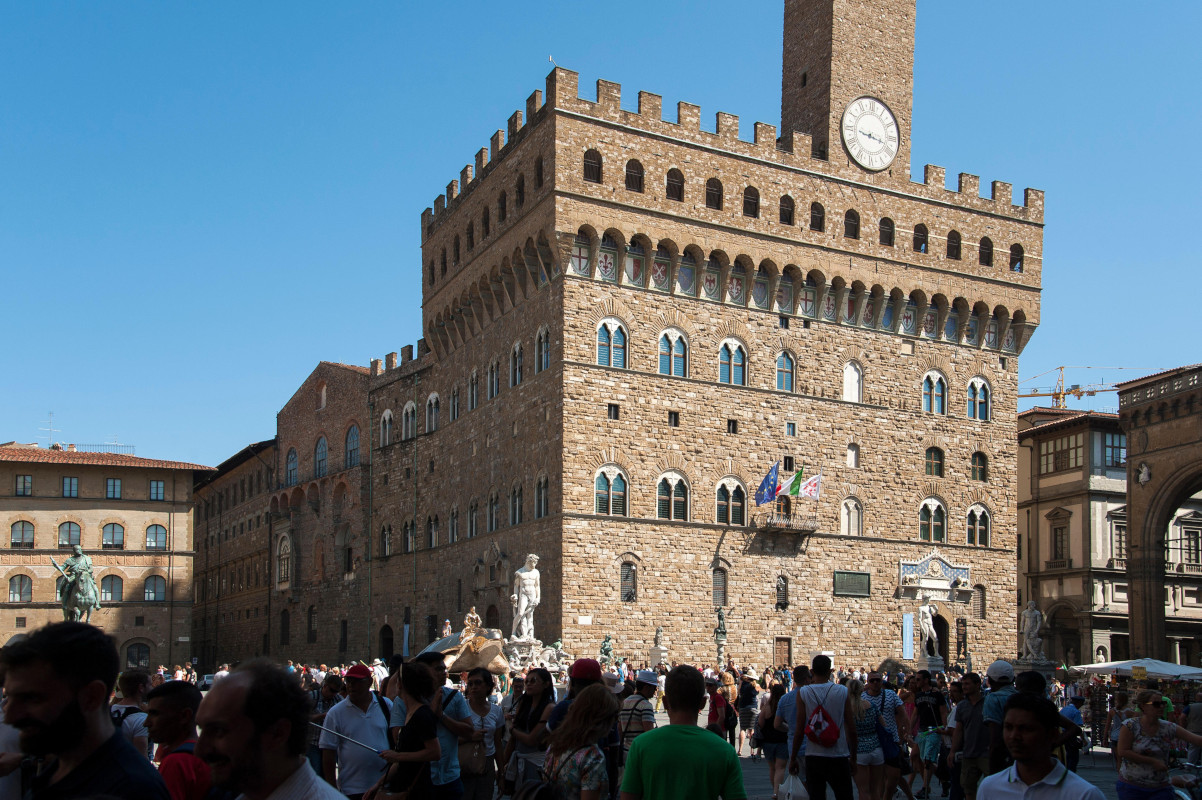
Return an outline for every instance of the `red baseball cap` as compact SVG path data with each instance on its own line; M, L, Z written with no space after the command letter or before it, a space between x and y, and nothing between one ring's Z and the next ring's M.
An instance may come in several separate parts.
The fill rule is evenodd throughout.
M362 664L355 664L344 673L344 678L359 679L366 679L372 677L372 672L368 667Z
M569 669L569 677L575 679L596 680L598 681L602 679L602 672L600 663L597 660L589 658L582 658L575 661Z

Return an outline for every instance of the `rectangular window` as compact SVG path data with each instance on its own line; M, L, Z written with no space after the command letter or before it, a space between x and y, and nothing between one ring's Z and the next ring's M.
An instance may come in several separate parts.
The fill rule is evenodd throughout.
M163 501L165 498L165 482L161 480L151 480L149 487L149 499L152 501Z
M15 496L32 496L32 475L17 475L15 478Z
M680 423L680 417L678 411L668 411L668 425L671 427L679 427Z
M106 480L106 499L121 499L121 480L110 478Z
M1078 433L1049 440L1040 443L1040 474L1046 474L1080 468L1083 462L1083 434Z
M620 416L620 409L618 404L610 403L608 406L608 420L618 420Z
M789 317L782 315L778 317L779 323L779 327L783 329L789 329Z
M1123 467L1126 462L1126 438L1124 433L1106 433L1104 437L1104 443L1103 462L1105 467Z
M20 629L26 628L27 618L22 616L23 617L15 617L15 628Z
M786 422L786 436L796 436L796 427L795 423L791 422Z
M1127 530L1125 524L1114 524L1114 558L1123 559L1127 558Z
M1183 531L1183 559L1184 563L1195 565L1202 563L1202 529L1192 528L1185 528Z
M784 456L783 461L783 467L784 471L791 472L795 471L795 464L793 456Z
M65 498L78 498L78 477L64 477L62 480L62 496Z
M738 421L734 419L727 419L727 432L730 434L738 434Z
M1067 526L1058 526L1053 528L1052 535L1052 560L1057 561L1067 560L1068 556L1068 531Z

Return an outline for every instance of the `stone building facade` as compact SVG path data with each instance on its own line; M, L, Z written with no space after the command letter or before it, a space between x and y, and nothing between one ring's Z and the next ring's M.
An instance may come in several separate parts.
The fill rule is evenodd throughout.
M1020 606L1033 599L1044 616L1046 627L1043 632L1045 654L1057 663L1075 664L1132 658L1129 617L1131 588L1128 572L1131 543L1128 518L1127 437L1116 414L1037 408L1019 414L1018 509L1018 561ZM1199 638L1202 634L1202 494L1196 494L1175 508L1161 535L1162 564L1156 590L1163 595L1168 660L1202 667Z
M1044 195L1030 188L1014 206L1010 184L995 181L987 198L969 173L950 191L941 167L926 166L921 183L911 183L908 166L914 0L787 0L782 115L793 131L756 123L752 142L739 137L739 118L719 112L713 133L701 129L698 107L679 103L675 122L664 121L660 97L641 91L637 111L622 110L620 86L598 80L595 101L580 98L576 73L557 68L526 104L422 216L423 331L417 352L373 362L370 389L372 460L368 520L379 568L370 603L379 639L421 647L471 606L501 628L511 624L510 579L528 551L541 555L542 603L535 616L538 635L575 653L594 653L607 632L623 654L642 661L660 624L672 659L712 659L716 606L726 609L728 655L743 662L800 661L820 649L852 664L913 654L917 598L928 593L941 608L937 626L950 661L1010 654L1015 640L1016 362L1039 320ZM820 497L756 508L751 500L762 477L779 461L783 476L822 474ZM841 121L846 110L885 119L865 141Z
M124 665L149 667L181 665L193 656L191 637L193 582L193 523L191 514L194 478L208 474L212 468L189 463L141 458L123 454L77 451L74 445L50 447L12 443L0 445L0 523L9 534L6 546L0 549L0 569L9 591L0 605L0 637L3 641L51 622L62 621L60 574L50 559L63 563L77 543L91 560L102 607L92 613L91 622L115 638Z

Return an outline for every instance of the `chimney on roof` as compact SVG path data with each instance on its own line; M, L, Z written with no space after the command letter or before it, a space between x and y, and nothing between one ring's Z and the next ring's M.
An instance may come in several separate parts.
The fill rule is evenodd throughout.
M68 444L66 448L68 452L76 452L76 445L74 444Z
M49 446L51 450L61 450L63 449L61 444L59 443L53 443Z

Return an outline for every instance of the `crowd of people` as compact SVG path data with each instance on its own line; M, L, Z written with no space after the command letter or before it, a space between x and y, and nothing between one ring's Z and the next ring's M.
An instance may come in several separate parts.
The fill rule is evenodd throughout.
M811 798L924 800L1049 795L1100 800L1102 792L1073 773L1083 739L1080 698L1061 691L1065 708L1059 709L1043 676L996 660L983 675L835 669L823 654L796 668L675 665L641 669L620 660L607 669L594 659L577 659L561 677L539 666L498 676L483 668L449 676L441 653L325 668L258 659L218 671L206 695L184 671L120 670L112 639L88 624L67 622L47 626L0 650L4 721L0 728L0 797L109 797L159 800L337 798L356 800L439 798L621 800L747 797L740 758L764 759L773 788L799 779ZM1121 800L1160 800L1171 791L1170 754L1186 744L1202 755L1202 694L1178 712L1159 691L1119 694L1104 726L1111 736Z

